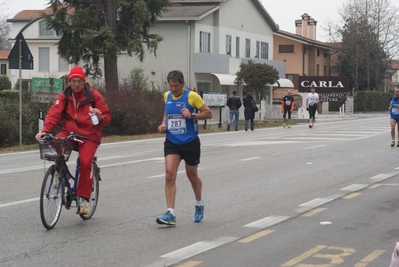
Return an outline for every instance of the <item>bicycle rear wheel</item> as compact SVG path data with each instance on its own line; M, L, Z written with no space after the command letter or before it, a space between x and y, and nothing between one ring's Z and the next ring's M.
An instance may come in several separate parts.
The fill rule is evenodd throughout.
M91 213L89 214L80 214L80 216L83 220L87 220L91 218L93 216L96 209L98 203L99 193L99 192L100 171L95 161L93 161L93 165L92 184L92 190L90 200Z
M53 228L56 224L59 218L61 213L62 203L62 193L64 189L64 183L59 178L60 174L55 165L52 165L47 171L44 177L41 189L40 198L40 213L42 222L44 227L49 230Z

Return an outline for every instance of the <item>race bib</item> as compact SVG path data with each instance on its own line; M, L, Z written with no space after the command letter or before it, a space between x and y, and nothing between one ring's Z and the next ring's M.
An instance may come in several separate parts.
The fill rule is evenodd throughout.
M167 125L169 133L174 134L184 134L187 132L186 123L185 117L181 114L170 114L172 115L168 115Z

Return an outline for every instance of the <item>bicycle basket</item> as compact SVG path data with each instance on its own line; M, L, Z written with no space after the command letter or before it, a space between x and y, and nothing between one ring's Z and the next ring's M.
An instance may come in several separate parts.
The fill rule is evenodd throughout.
M45 160L54 161L60 159L65 160L63 161L68 161L72 151L72 146L65 144L62 140L54 139L50 140L44 139L40 140L39 139L40 157L41 159Z

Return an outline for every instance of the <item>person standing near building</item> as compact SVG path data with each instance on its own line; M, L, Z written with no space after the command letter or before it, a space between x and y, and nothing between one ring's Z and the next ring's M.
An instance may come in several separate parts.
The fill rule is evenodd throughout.
M319 102L319 97L318 93L315 92L315 88L313 87L311 87L311 91L312 92L308 93L306 100L306 106L309 113L309 128L314 128L315 116L317 110L317 106Z
M202 182L197 172L200 161L200 141L198 135L197 120L204 120L212 118L212 112L199 95L191 90L185 88L184 76L181 71L174 70L168 73L167 80L169 84L170 90L164 94L165 108L162 124L158 126L158 133L166 133L166 138L164 144L165 168L165 190L167 210L164 214L156 218L157 224L176 225L175 205L176 189L176 180L178 168L181 160L185 161L186 174L192 186L196 200L195 207L194 221L199 222L203 220L204 216L204 203L202 197Z
M396 88L394 90L394 95L391 99L389 108L390 112L390 116L391 136L392 140L391 144L391 148L395 146L395 128L397 128L398 132L398 140L397 147L399 147L399 83Z
M283 97L281 106L281 110L283 113L283 126L285 129L287 120L286 118L287 112L288 114L288 125L287 123L288 128L291 128L291 114L294 109L294 99L292 95L292 91L290 90L288 90L287 95Z
M233 115L235 118L235 131L238 131L239 119L239 108L243 105L239 96L237 96L237 90L233 90L233 95L231 95L228 99L226 104L229 108L230 109L229 113L229 117L228 121L227 130L230 131L230 126L233 120Z
M245 131L247 131L249 122L250 121L251 132L252 131L254 131L254 119L256 110L254 110L254 106L256 106L256 104L251 94L251 93L248 92L243 100L244 111L245 123Z

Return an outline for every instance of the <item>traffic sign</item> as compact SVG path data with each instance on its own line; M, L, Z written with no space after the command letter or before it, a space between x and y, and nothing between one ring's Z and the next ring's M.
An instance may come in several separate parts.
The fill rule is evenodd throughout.
M16 41L8 57L9 63L9 69L19 69L20 67L20 60L22 60L21 65L21 69L28 69L32 70L33 68L33 57L24 37L21 32L17 36Z

